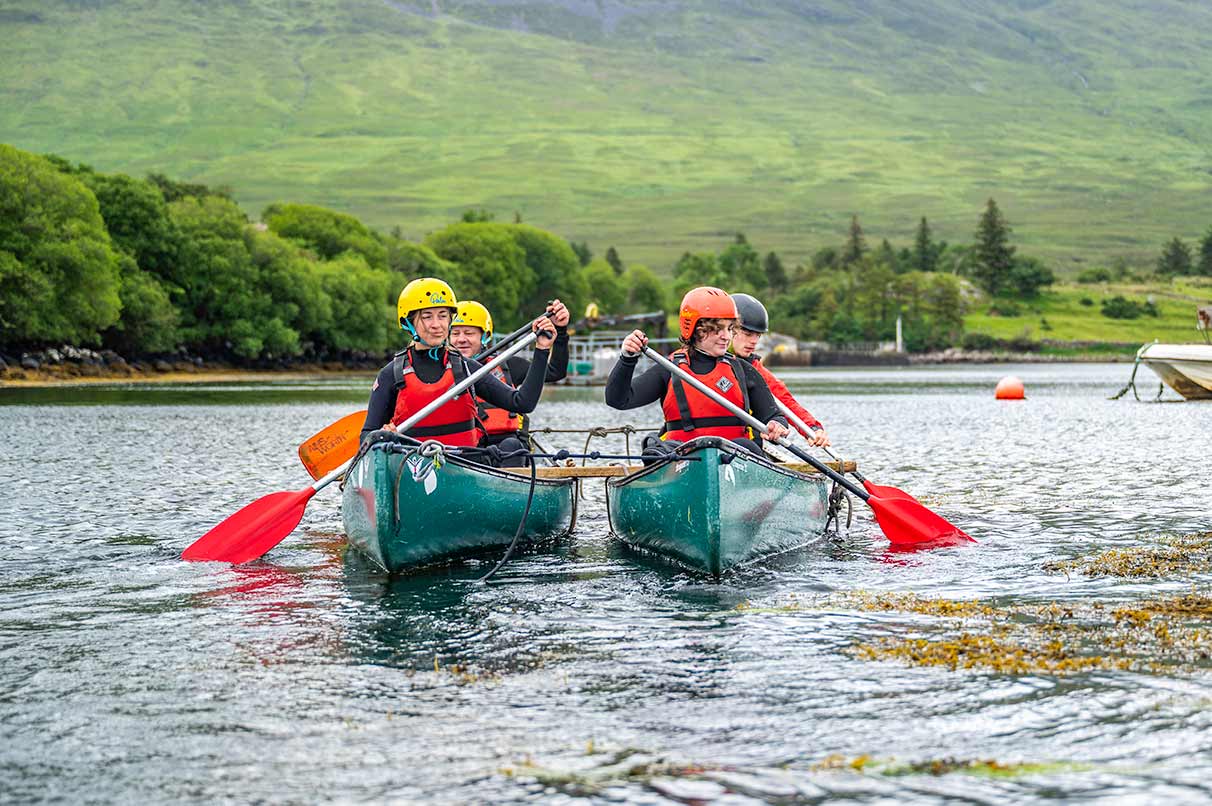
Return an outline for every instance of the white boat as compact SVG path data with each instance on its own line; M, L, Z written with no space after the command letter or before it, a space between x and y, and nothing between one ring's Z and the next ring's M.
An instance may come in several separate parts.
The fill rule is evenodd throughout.
M1169 344L1155 343L1143 346L1137 355L1137 360L1146 365L1168 386L1187 399L1212 399L1212 344Z
M1212 399L1212 339L1208 336L1212 330L1212 306L1197 308L1197 329L1203 334L1205 343L1167 344L1156 342L1142 346L1137 352L1132 375L1127 385L1110 399L1118 399L1131 389L1138 400L1135 384L1136 372L1141 364L1145 364L1167 385L1186 399ZM1157 395L1161 397L1161 386Z

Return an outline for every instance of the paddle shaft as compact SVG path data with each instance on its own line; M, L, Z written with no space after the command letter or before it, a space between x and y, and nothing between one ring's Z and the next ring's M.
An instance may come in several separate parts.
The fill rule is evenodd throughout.
M779 408L787 418L789 422L804 434L814 430L805 424L789 407L776 397L775 400ZM827 446L821 446L821 448L828 456L836 461L841 461L840 457L836 454ZM861 482L865 482L867 480L856 470L850 473Z
M414 425L427 417L450 400L471 386L501 364L534 342L538 334L531 332L515 344L502 352L486 364L414 414L396 427L397 432L402 434ZM311 487L317 492L340 477L346 471L353 459L315 482Z
M747 424L761 433L765 433L766 425L751 414L733 403L694 376L651 348L644 346L643 354L679 378L727 409ZM783 447L822 473L842 486L848 491L866 501L871 497L869 493L803 450L784 440L770 440Z
M529 322L494 344L489 346L476 355L473 360L482 361L497 352L509 346L518 339L523 337L530 331L534 321L548 314L544 313Z

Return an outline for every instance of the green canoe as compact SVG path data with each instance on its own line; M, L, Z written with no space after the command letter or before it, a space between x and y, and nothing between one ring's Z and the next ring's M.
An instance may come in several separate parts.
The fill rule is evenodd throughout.
M827 479L792 470L750 453L726 440L708 437L687 442L678 451L678 459L654 464L607 483L608 515L612 533L630 547L659 554L689 568L717 576L734 567L813 543L824 535L828 506Z
M525 508L530 486L529 475L507 472L445 454L437 464L413 451L400 454L387 445L369 450L353 467L342 493L342 514L348 542L391 573L493 549L503 549L510 544ZM575 479L537 479L521 546L568 535L576 521Z

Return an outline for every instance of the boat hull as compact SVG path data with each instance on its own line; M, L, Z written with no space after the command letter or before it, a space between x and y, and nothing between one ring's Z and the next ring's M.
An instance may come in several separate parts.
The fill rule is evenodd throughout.
M1139 360L1151 369L1164 383L1186 399L1212 399L1212 345L1197 345L1151 344L1142 349L1138 355Z
M726 440L703 438L687 443L678 451L685 459L652 465L606 484L610 527L615 537L633 548L656 553L690 569L718 576L732 568L813 543L824 535L828 508L827 481L821 477L789 470L749 453Z
M529 477L447 456L438 467L417 456L372 449L353 468L342 494L342 518L349 543L391 573L509 546L525 508L530 486ZM567 535L574 527L576 512L576 483L574 479L537 479L524 534L519 542L523 545L551 540Z

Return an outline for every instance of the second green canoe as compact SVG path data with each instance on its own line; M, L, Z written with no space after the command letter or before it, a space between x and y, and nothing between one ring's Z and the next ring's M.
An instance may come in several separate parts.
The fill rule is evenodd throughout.
M607 483L608 514L612 533L630 547L659 554L691 569L718 576L732 568L815 542L824 535L828 509L828 482L824 477L797 472L752 454L726 440L708 437L687 442L678 449L678 459L653 464Z

